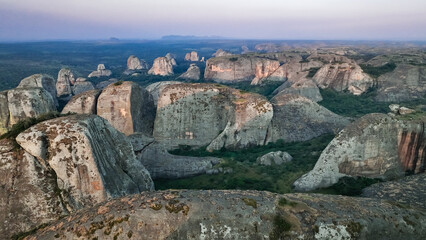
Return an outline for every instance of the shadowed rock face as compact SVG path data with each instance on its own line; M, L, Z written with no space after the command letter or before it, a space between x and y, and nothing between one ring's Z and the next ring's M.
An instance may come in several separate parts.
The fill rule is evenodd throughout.
M106 119L117 129L127 135L129 135L135 132L141 132L147 135L152 135L155 113L153 99L149 92L133 82L123 82L120 84L111 84L103 90L98 99L97 108L97 114Z
M187 71L178 77L180 79L191 80L195 80L195 81L200 79L201 72L199 67L197 65L193 64L191 64Z
M305 141L327 133L334 133L345 127L349 122L347 119L336 114L308 99L301 96L289 94L280 94L271 99L274 111L273 117L269 128L268 129L267 142L274 142L280 139L282 139L287 142L298 141Z
M155 59L152 67L148 72L148 74L155 75L159 75L164 76L173 75L173 68L174 64L173 60L165 57L159 57Z
M160 95L165 86L172 84L178 84L182 82L176 81L162 81L160 82L153 83L147 86L146 89L152 96L153 97L155 108L157 105L157 103Z
M365 116L343 129L327 147L323 152L313 170L303 176L294 183L297 190L311 190L322 187L328 187L335 183L343 176L359 176L389 179L402 176L407 172L419 173L424 172L426 159L424 153L426 139L425 138L424 121L405 122L395 119L383 114L370 114Z
M272 116L272 105L263 97L256 94L246 93L219 85L209 84L173 84L165 87L158 101L157 108L157 115L154 128L154 136L157 141L164 144L169 148L174 148L180 145L187 145L197 147L209 145L207 150L221 149L222 147L235 148L246 147L252 145L263 145L266 134L266 130Z
M84 210L55 222L31 235L31 239L52 239L56 237L60 239L93 238L104 239L113 236L118 239L125 239L130 237L136 239L400 239L404 238L413 239L421 239L426 233L424 222L426 218L424 212L413 208L403 209L384 201L375 199L313 194L294 194L280 195L267 192L247 191L164 191L130 196L115 200Z
M421 66L406 65L402 64L397 66L395 70L389 73L384 74L378 78L378 91L377 100L387 102L392 102L407 101L415 99L419 99L424 97L426 93L426 68Z
M71 98L71 99L66 105L62 111L62 114L72 113L81 114L96 114L97 112L97 101L99 96L101 92L101 90L91 90L82 93Z
M42 88L48 92L51 95L54 102L55 106L59 106L56 98L57 94L56 87L56 82L51 76L43 74L35 74L21 80L21 81L17 88L38 88L36 87Z
M83 81L79 82L80 81L76 82L75 83L72 88L72 91L74 95L77 95L85 92L88 91L95 89L92 83L87 81Z
M56 84L57 97L61 98L64 97L71 97L73 93L72 90L71 85L75 83L75 78L73 74L70 69L61 69L58 74L58 76Z

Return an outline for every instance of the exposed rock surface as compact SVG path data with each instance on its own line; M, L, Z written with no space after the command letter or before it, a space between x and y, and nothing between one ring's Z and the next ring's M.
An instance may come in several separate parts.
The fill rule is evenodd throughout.
M84 82L88 79L82 77L78 77L75 81L76 82ZM72 84L74 84L73 82Z
M188 68L186 72L179 76L178 79L192 80L195 81L200 79L201 72L199 67L197 65L193 64L191 64L189 68Z
M279 151L275 152L271 152L259 157L257 160L258 163L264 165L268 166L275 165L280 165L287 162L292 161L293 157L288 153L286 152Z
M104 64L99 64L96 71L94 71L88 75L89 79L91 77L101 77L105 76L107 77L111 75L112 74L111 70L108 70L106 69Z
M426 145L424 121L418 121L408 122L397 120L384 114L369 114L349 125L338 134L326 148L321 155L313 170L303 176L294 183L297 190L306 191L333 185L343 176L359 176L390 179L402 176L405 172L420 173L425 172L426 152Z
M34 88L38 87L42 88L48 92L51 95L54 102L57 107L58 103L56 96L58 96L57 95L55 79L48 75L42 74L35 74L21 80L21 81L17 88Z
M182 82L176 81L163 81L159 82L153 83L147 86L146 89L152 96L154 101L154 105L157 106L158 99L161 94L161 93L165 86L173 84L178 84Z
M378 93L377 98L379 101L392 102L409 101L409 100L425 98L426 94L426 67L422 66L416 66L405 64L399 64L394 71L387 73L383 75L378 78Z
M167 53L165 57L169 60L172 66L177 66L176 59L175 61L176 56L175 54Z
M60 98L70 98L73 94L72 90L71 85L75 83L75 79L74 75L71 71L71 70L67 68L64 68L59 71L57 80L56 85L57 97Z
M79 95L77 94L83 93L90 90L94 90L95 88L91 82L85 81L83 82L77 82L73 85L72 90L74 95Z
M194 62L199 61L199 57L197 52L196 51L192 51L192 52L186 54L184 59L186 60L184 61L190 61Z
M147 135L152 135L155 114L154 103L151 94L146 90L136 83L132 82L117 82L121 84L114 83L110 85L103 90L98 99L97 108L97 114L107 120L117 129L127 135L129 135L135 132L141 132Z
M31 235L31 239L65 239L92 238L105 239L115 235L117 239L125 239L129 237L136 239L379 239L422 239L426 232L425 224L426 218L424 211L409 208L405 209L389 203L375 199L313 194L295 194L279 195L266 192L248 191L182 191L163 191L125 197L84 210L55 222Z
M212 55L213 57L217 57L228 56L233 55L232 53L225 51L221 49L219 49L213 54Z
M8 127L10 127L19 121L28 118L33 117L37 117L41 115L52 111L56 111L56 107L52 95L44 89L35 87L31 87L29 88L18 88L12 89L7 91L8 104L9 114L10 119L8 123Z
M336 133L346 126L349 122L347 119L336 114L308 99L299 95L285 94L280 94L271 99L271 103L273 104L274 114L268 131L267 142L274 142L281 139L287 142L298 141L305 141L327 133Z
M267 127L272 117L272 105L263 97L256 94L246 93L220 85L214 84L175 84L168 85L163 89L157 104L157 115L154 128L154 136L157 141L165 144L168 148L172 148L182 145L187 145L195 147L199 147L209 145L207 149L212 150L221 149L222 147L231 148L237 148L246 147L252 145L263 145L265 139Z
M129 57L127 61L127 68L124 73L126 75L130 75L138 71L139 70L147 70L149 69L149 65L147 64L145 60L137 58L137 57L133 55L129 56Z
M118 79L114 78L112 78L106 81L103 81L99 83L94 87L97 89L103 89L113 83L119 82L118 81Z
M9 124L9 116L10 118L9 112L7 96L7 91L1 91L0 94L0 135L6 132L8 132L7 131Z
M63 114L69 113L86 114L96 114L97 112L97 101L101 91L102 90L90 90L82 93L78 95L72 97L70 101L67 103L62 111Z
M155 75L167 76L173 74L173 67L174 65L172 60L165 57L159 57L155 59L152 67L148 72L148 74Z
M301 73L299 77L299 79L295 79L289 80L285 82L273 92L274 95L278 95L289 94L299 95L307 98L315 102L317 102L322 101L322 97L319 89L315 83L310 79L306 77L306 72L303 77Z
M354 62L352 63L340 63L326 64L317 72L313 78L320 88L329 88L333 89L337 91L342 91L346 90L350 91L353 95L359 95L363 93L367 90L374 85L374 81L371 77L364 73L359 65Z

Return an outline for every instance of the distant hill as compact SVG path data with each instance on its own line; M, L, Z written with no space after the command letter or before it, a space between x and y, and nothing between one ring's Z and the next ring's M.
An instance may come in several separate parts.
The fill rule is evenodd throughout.
M217 36L203 36L185 35L166 35L161 38L161 40L194 40L211 39L226 39L225 37Z

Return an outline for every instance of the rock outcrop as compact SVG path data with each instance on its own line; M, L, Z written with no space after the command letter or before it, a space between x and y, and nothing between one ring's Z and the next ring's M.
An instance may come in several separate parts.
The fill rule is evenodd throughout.
M346 90L350 91L353 95L359 95L365 92L374 85L374 81L371 77L364 73L360 66L354 62L352 63L338 63L328 64L324 65L321 69L319 69L313 78L320 88L330 88L340 92Z
M176 59L175 61L176 56L175 54L167 53L165 56L169 61L170 62L172 66L177 66Z
M149 65L147 64L145 60L137 58L136 56L132 55L128 57L127 64L127 68L124 72L125 75L130 75L140 70L147 70L149 69Z
M223 147L230 148L236 148L247 147L253 145L263 145L265 139L267 127L272 117L272 105L263 97L256 94L246 93L220 85L210 84L175 84L165 86L159 98L157 106L157 115L154 128L154 136L157 141L164 144L169 148L174 148L180 145L188 145L194 147L199 147L208 145L208 150L217 150Z
M299 95L307 98L315 102L317 102L322 101L322 97L319 89L315 83L310 79L306 77L306 71L303 75L302 73L297 76L300 78L293 78L286 81L273 92L273 94L277 96L278 95L290 94Z
M72 113L81 114L96 114L97 112L97 101L101 91L102 90L90 90L82 93L78 95L73 96L69 102L67 103L62 111L62 114Z
M346 126L349 122L347 119L336 114L308 99L298 95L284 94L280 94L271 99L271 103L273 104L274 114L269 129L268 128L267 142L274 142L281 139L286 142L299 141L305 141L319 136L323 134L332 133L336 133Z
M57 97L60 98L70 98L73 94L71 86L76 81L74 75L71 71L71 70L67 68L64 68L59 71L57 80L56 85Z
M195 64L191 64L189 68L188 68L186 72L179 76L178 79L180 79L196 81L200 79L201 72L199 67Z
M101 89L101 90L113 83L119 82L118 81L118 79L114 78L112 78L106 81L103 81L99 83L94 87L97 89Z
M154 103L152 97L149 92L141 87L137 83L131 82L117 82L106 87L99 96L97 106L97 114L110 122L110 124L120 131L127 135L129 135L135 132L141 132L147 135L152 135L155 114Z
M268 166L275 165L280 165L284 163L292 161L293 157L288 153L286 152L278 151L276 152L271 152L259 157L257 160L257 163Z
M214 57L230 56L233 55L232 53L225 51L221 49L219 49L213 54L211 55Z
M58 106L58 102L56 97L57 95L55 79L48 75L42 74L35 74L23 79L22 79L17 88L38 88L36 87L42 88L48 92L51 96L55 104L55 106Z
M326 148L321 155L313 170L303 176L294 183L296 189L302 191L308 191L318 188L327 187L337 183L340 178L344 176L360 176L376 178L391 179L402 176L407 172L414 173L421 173L425 171L426 153L426 145L424 121L415 121L409 122L398 120L387 115L383 114L369 114L349 125L338 134Z
M280 195L267 192L247 191L203 191L176 190L172 191L162 191L126 197L114 200L74 214L68 218L61 219L33 233L30 238L35 240L40 239L76 239L80 238L91 239L105 239L114 236L118 239L124 238L143 239L422 239L426 232L424 225L426 216L422 209L410 208L402 208L397 205L375 199L315 194L292 194Z
M182 82L176 81L163 81L159 82L153 83L147 86L146 89L152 96L154 101L155 108L156 108L159 97L161 94L161 93L165 86L173 84L178 84Z
M95 88L91 82L87 81L76 81L72 88L73 95L77 95L83 93L87 91L94 90Z
M1 91L0 94L0 135L7 132L9 125L9 120L10 116L8 106L7 91Z
M173 75L173 67L174 65L172 60L168 58L164 57L159 57L155 59L152 67L148 72L148 74L155 75L159 75L164 76Z
M190 61L195 62L199 61L199 57L197 52L195 51L193 51L189 53L186 53L184 60L186 61Z
M426 67L422 66L416 66L405 64L399 64L394 71L387 73L383 75L378 78L377 100L387 102L394 102L409 101L415 99L421 99L426 97Z
M91 77L108 77L112 74L111 70L108 70L106 69L104 64L99 64L96 71L94 71L88 75L89 79Z

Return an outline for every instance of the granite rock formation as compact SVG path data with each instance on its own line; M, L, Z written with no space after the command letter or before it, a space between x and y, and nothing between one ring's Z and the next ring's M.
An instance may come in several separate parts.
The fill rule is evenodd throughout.
M175 54L167 53L165 56L169 61L173 67L176 66L177 66L176 59L175 61L176 56Z
M181 74L178 78L179 79L189 80L196 81L200 79L201 72L199 67L195 64L191 64L190 66L185 73Z
M214 57L230 56L233 55L232 53L225 51L221 49L219 49L213 54L211 55Z
M306 74L299 74L300 79L294 79L294 78L285 82L274 91L273 94L277 96L279 95L290 94L299 95L307 98L311 100L311 101L318 102L322 101L322 97L319 89L315 83L310 79L305 76L308 74L304 73Z
M284 163L292 161L293 157L288 153L286 152L279 151L275 152L271 152L257 158L257 163L268 166L275 165L280 165Z
M152 96L154 101L155 108L156 108L158 100L161 94L161 93L165 86L173 84L178 84L182 82L176 81L163 81L159 82L153 83L147 86L146 89Z
M155 75L159 75L164 76L173 75L173 67L174 65L172 60L168 58L164 57L159 57L155 59L152 67L148 72L148 74Z
M195 62L199 61L199 57L197 52L195 51L193 51L189 53L186 53L184 60L186 61L190 61Z
M62 111L62 114L72 113L81 114L96 114L97 112L97 101L101 91L102 90L90 90L74 96L71 99L65 106Z
M118 82L118 79L114 78L112 78L110 79L105 81L99 82L101 83L96 84L95 89L101 89L101 90L105 88L111 84L114 83Z
M112 74L111 70L106 69L104 64L99 64L96 71L91 72L88 76L89 78L92 77L108 77Z
M17 88L38 88L36 87L42 88L48 92L52 97L53 100L55 104L55 106L58 106L58 102L56 97L57 95L55 79L48 75L42 74L35 74L23 79L22 79Z
M57 95L58 98L70 98L73 94L71 86L76 81L74 75L71 71L71 70L67 68L64 68L59 71L58 76L56 83L56 87Z
M77 95L83 93L87 91L94 90L95 88L91 82L87 81L77 81L72 87L72 89L73 95Z

